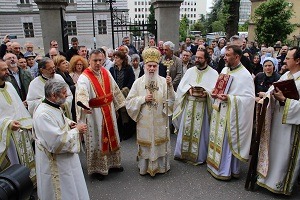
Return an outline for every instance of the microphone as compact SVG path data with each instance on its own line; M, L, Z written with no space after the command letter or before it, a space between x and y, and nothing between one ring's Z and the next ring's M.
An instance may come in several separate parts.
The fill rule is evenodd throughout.
M91 110L92 109L84 105L81 101L77 101L77 106L78 106L82 108L87 110Z

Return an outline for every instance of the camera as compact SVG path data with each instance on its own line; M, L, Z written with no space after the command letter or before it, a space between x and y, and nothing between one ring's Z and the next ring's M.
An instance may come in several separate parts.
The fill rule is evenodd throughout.
M22 165L16 164L15 164L0 173L0 200L20 200L29 199L30 196L33 190L33 184L29 176L30 174L30 169Z
M17 36L15 35L8 35L8 38L11 39L17 39Z

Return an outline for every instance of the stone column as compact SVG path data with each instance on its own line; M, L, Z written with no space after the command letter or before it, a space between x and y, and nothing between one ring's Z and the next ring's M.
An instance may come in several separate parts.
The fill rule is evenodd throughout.
M151 0L152 5L154 6L155 12L155 18L157 21L157 41L163 40L164 42L166 41L170 41L174 43L175 45L175 49L178 49L179 45L179 37L180 11L180 7L183 0Z
M49 52L48 51L50 46L50 41L55 39L58 43L59 49L60 51L64 51L68 49L68 41L64 40L67 39L67 35L63 35L63 32L64 28L62 25L62 19L65 19L65 11L67 4L68 6L67 0L34 0L37 5L39 9L40 17L44 47L45 54Z

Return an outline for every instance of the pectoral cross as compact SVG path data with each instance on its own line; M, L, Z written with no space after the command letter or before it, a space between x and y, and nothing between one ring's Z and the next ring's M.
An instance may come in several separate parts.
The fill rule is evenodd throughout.
M145 85L145 89L147 89L150 93L151 94L153 95L153 101L148 103L149 107L155 107L157 106L157 102L155 100L154 93L156 90L157 92L159 88L156 84L155 81L149 81L151 82L147 85Z
M156 89L158 92L159 87L157 87L155 81L150 81L149 85L147 85L146 84L145 89L148 89L150 92L151 93L153 94Z

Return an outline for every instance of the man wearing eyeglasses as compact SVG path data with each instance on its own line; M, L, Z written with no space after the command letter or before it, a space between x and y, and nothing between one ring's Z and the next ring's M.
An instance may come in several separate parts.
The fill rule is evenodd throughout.
M44 87L47 80L52 79L57 79L62 81L65 82L63 78L58 74L55 73L55 67L54 63L50 58L46 57L42 59L41 59L39 63L38 64L39 76L38 76L33 80L31 82L29 86L28 91L27 98L26 98L28 105L28 109L31 115L33 115L33 113L38 105L44 100ZM64 112L68 114L67 116L72 116L71 113L71 109L73 96L68 86L67 91L67 98L65 103L61 105L61 107L64 111Z
M89 67L82 72L77 81L76 96L77 103L81 102L85 106L81 107L77 107L77 118L78 122L82 122L88 124L88 130L85 136L87 166L88 174L94 176L99 180L103 180L108 173L112 170L119 172L123 172L123 168L121 165L120 142L117 125L116 111L125 106L125 100L123 95L118 86L109 72L103 65L105 58L105 54L100 50L92 50L89 56Z
M264 131L264 136L260 143L258 159L257 171L259 175L257 180L258 185L267 189L274 193L280 194L291 195L297 180L300 168L300 159L299 152L300 142L299 138L300 128L299 126L300 122L300 104L299 99L293 99L284 94L279 88L275 88L271 86L266 94L269 98L269 102L266 113L266 118L263 129ZM298 94L300 91L300 47L294 47L288 51L284 61L287 65L286 67L289 71L282 75L279 81L282 81L290 79L294 79Z

